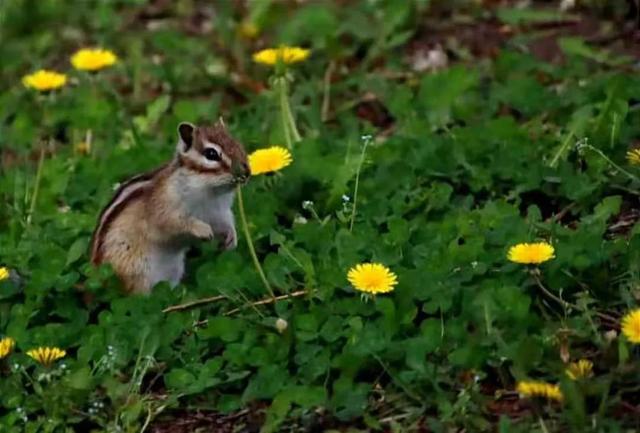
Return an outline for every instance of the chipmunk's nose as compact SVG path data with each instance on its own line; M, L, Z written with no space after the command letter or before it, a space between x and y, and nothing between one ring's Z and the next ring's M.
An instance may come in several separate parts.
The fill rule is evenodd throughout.
M234 161L232 164L232 173L235 179L240 182L246 182L250 176L250 169L249 165L245 162Z

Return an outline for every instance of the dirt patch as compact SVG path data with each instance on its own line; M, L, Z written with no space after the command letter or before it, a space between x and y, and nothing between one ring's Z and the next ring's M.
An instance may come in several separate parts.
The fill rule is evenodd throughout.
M575 10L562 19L509 25L499 20L495 12L497 6L505 6L500 2L486 2L486 18L480 19L465 15L434 17L432 13L425 17L411 41L406 46L407 58L412 59L442 46L450 61L486 58L495 58L502 49L510 45L517 49L524 49L541 60L553 63L565 61L565 57L558 43L562 37L579 37L595 48L607 49L617 54L630 56L640 60L640 29L635 17L634 9L630 7L627 16L613 16L605 18L593 14L593 11ZM536 7L542 11L553 11L557 4Z
M197 410L191 411L184 410L176 411L166 414L154 422L149 431L155 433L258 433L264 421L264 411L255 406L230 414L224 414L214 411Z

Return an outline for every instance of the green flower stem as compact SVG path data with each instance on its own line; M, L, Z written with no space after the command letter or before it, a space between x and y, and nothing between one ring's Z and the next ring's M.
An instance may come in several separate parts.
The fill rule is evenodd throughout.
M549 431L542 417L540 416L539 415L538 419L541 429L543 432L544 433L549 433Z
M242 227L250 254L254 263L254 265L265 287L272 298L275 299L274 293L265 275L259 260L256 254L255 250L249 230L245 213L242 192L240 185L236 187L237 192L239 209Z
M285 138L285 142L288 149L292 149L293 145L289 123L288 121L287 110L288 101L286 93L286 85L283 85L284 78L278 78L276 81L277 85L278 97L280 108L280 115L281 125Z
M292 112L291 107L288 96L288 86L285 81L285 89L286 99L285 97L286 103L283 109L285 109L291 133L293 137L294 142L297 142L301 140L301 137L298 131L294 117Z
M45 149L41 147L38 163L34 188L26 221L27 225L31 224L32 217L35 211L39 190L42 176L42 172L44 159Z
M574 137L574 131L570 131L563 142L558 150L552 159L549 164L550 167L555 168L560 158L566 151L569 147L571 143L571 139Z
M528 271L533 278L537 286L541 291L544 295L553 300L564 308L567 309L573 309L577 311L581 311L579 306L564 300L551 292L545 287L540 277L540 271L537 267ZM616 318L607 314L595 310L591 313L612 324L619 324L619 320Z
M288 148L292 149L294 143L300 141L301 137L298 131L291 109L288 94L288 86L287 77L284 75L279 75L275 77L273 82L277 92L280 112L281 125L285 136L285 141Z
M356 214L358 193L359 187L359 180L361 169L363 165L365 158L366 150L369 143L371 139L367 136L364 140L363 150L362 151L360 161L356 173L356 177L354 190L354 194L353 205L350 222L349 231L351 232L353 229Z
M636 176L627 171L614 162L609 158L600 150L588 144L584 144L584 148L588 149L596 153L614 168L622 173L629 178L634 181L640 181L640 179Z
M42 127L44 131L43 135L47 141L46 145L41 147L36 174L36 178L29 208L26 217L26 225L30 225L36 207L42 175L45 152L45 147L51 147L53 138L49 138L50 115L47 104L55 102L55 93L52 92L48 95L41 95L40 101L42 109Z

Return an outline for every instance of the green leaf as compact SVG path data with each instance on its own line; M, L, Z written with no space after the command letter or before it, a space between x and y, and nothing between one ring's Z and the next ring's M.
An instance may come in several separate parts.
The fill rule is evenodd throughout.
M431 122L434 126L439 126L449 121L452 115L452 109L478 82L478 74L474 71L460 66L456 66L441 72L425 75L421 80L418 99L428 115Z
M274 364L261 367L257 374L252 378L243 394L243 400L247 402L257 399L271 399L283 388L287 385L287 373L279 365Z
M273 400L271 405L266 413L266 419L260 431L262 433L271 433L277 430L277 429L284 420L289 412L291 407L291 397L286 389L285 391L277 395Z
M613 66L627 63L630 59L623 57L611 58L611 57L608 51L595 49L586 44L586 43L583 39L574 37L565 37L559 39L558 43L561 49L567 54L583 57L594 61L600 63L608 64Z
M185 369L179 368L175 368L170 371L166 374L164 379L165 383L170 389L174 389L179 392L184 392L190 388L196 381L195 375L189 371Z
M75 241L69 248L68 252L65 266L68 266L76 261L86 252L88 243L86 238L80 238Z
M65 385L73 389L78 390L90 390L93 386L91 371L89 367L82 367L78 369L73 371L69 375L65 376L64 381Z
M237 340L240 336L242 328L242 322L239 320L226 317L213 317L208 320L207 327L198 332L202 339L203 338L207 339L212 338L219 338L225 342L232 342Z
M497 11L497 15L500 20L501 21L507 24L516 25L541 22L556 21L567 18L566 16L556 10L542 10L530 8L499 8Z
M165 94L159 97L149 105L147 106L146 115L146 119L149 124L153 125L157 123L160 118L166 111L169 108L171 100L170 96Z
M606 223L606 221L614 215L620 212L620 208L622 204L622 196L613 196L605 197L595 208L594 213L583 218L583 222L587 224L600 223Z

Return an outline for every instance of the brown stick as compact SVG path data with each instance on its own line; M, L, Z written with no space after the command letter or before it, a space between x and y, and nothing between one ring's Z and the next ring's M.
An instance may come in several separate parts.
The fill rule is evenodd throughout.
M273 298L266 298L248 305L243 306L229 311L223 314L226 316L232 315L248 307L254 307L260 305L264 305L273 303L277 301L284 300L288 299L302 296L308 293L306 290L301 290L284 295L280 295Z
M168 313L176 311L180 311L192 308L196 306L202 305L219 301L228 298L224 295L219 295L211 297L204 298L189 302L168 307L162 310L163 313Z
M575 207L576 203L570 203L570 204L566 206L562 209L556 214L549 217L545 222L551 222L552 220L556 222L560 222L569 211L574 207Z
M284 300L302 296L310 292L306 290L300 290L289 294L281 295L271 298L271 297L260 300L229 311L223 314L227 316L235 314L246 308L254 308L259 305L264 305L273 303L282 300ZM206 325L209 321L206 319L196 322L194 326L197 327Z

